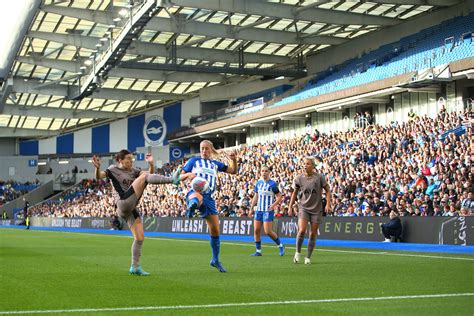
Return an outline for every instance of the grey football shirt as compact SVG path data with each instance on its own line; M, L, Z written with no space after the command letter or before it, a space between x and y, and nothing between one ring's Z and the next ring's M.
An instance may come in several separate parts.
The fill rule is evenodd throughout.
M116 165L110 165L105 172L108 178L109 178L114 189L113 197L115 201L126 198L126 193L135 179L139 176L141 170L134 168L130 170L126 170L121 168Z
M293 186L295 189L299 189L298 196L298 203L299 209L313 214L318 214L323 211L322 196L322 190L327 184L325 177L320 174L316 173L311 176L307 176L303 174L296 177L294 181Z

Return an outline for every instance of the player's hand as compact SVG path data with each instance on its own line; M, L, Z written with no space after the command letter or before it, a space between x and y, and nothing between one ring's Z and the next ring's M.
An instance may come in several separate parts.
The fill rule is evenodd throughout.
M325 210L326 214L332 214L332 206L330 205L326 205Z
M149 163L153 163L153 157L151 153L147 153L145 156L145 160Z
M224 151L224 155L229 159L232 160L236 160L238 156L238 150L232 150L228 151Z
M95 168L100 169L101 163L101 161L99 157L95 155L92 158L92 164L93 164Z

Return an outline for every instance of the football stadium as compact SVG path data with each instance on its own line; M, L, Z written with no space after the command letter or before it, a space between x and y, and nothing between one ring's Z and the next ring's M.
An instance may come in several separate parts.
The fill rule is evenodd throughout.
M5 2L0 14L0 215L0 315L428 315L474 315L474 297L474 0L17 0Z

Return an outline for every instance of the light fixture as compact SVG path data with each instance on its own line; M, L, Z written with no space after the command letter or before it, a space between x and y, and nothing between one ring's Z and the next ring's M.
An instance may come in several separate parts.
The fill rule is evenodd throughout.
M108 38L107 37L103 37L99 40L102 42L107 42L108 40Z
M123 17L127 16L129 11L124 8L119 11L119 15ZM115 19L114 20L115 22Z
M115 22L120 22L121 20L121 18L117 17L112 20Z
M244 128L241 130L245 132L246 130L246 128Z
M58 164L69 164L69 161L65 160L60 160L62 161L58 161Z
M81 70L85 70L88 68L85 66L81 66L80 68Z
M102 44L101 43L97 43L95 46L98 48L102 47Z
M280 77L276 77L275 80L280 80L285 79L285 76L278 76Z
M87 66L93 65L92 64L93 62L89 59L87 60L83 63Z
M48 164L45 162L38 162L37 164L38 166L42 166Z

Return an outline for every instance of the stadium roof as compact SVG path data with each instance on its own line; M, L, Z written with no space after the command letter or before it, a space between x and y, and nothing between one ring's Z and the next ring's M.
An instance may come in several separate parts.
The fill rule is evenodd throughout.
M5 16L18 17L17 10L25 13L24 24L19 17L16 25L0 17L3 32L21 34L11 45L12 49L6 56L0 56L0 135L10 137L42 137L118 119L195 96L201 88L232 82L281 77L297 78L305 76L305 56L345 42L364 34L397 24L423 13L459 3L455 0L383 0L361 1L295 0L228 0L224 1L212 0L142 0L73 0L15 0L24 6L6 9Z

